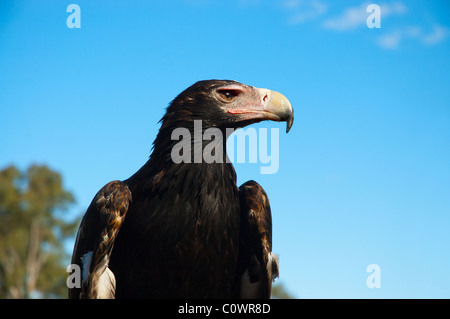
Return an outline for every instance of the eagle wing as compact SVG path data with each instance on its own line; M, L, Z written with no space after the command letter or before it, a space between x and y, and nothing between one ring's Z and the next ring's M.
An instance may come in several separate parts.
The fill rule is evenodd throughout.
M72 258L72 264L78 265L81 270L81 287L69 288L69 298L75 299L82 298L114 298L115 290L115 278L113 273L108 267L110 257L117 235L124 220L132 199L131 193L127 185L120 181L112 181L104 186L96 195L87 210L83 218L79 228Z
M240 298L270 298L272 281L278 276L278 256L272 253L272 225L270 204L266 193L262 187L254 181L248 181L239 188L240 194L241 219L240 250L240 265L242 275L240 279Z

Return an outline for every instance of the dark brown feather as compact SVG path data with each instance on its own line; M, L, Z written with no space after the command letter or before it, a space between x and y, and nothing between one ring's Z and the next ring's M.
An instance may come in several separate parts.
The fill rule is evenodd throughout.
M272 224L270 204L266 193L262 187L255 181L248 181L239 188L240 194L241 216L240 264L242 276L240 294L240 298L270 298L271 288L271 283L278 275L278 259L276 255L272 253Z
M72 264L77 264L85 272L89 272L89 277L82 282L81 289L75 288L69 290L69 298L98 298L98 282L108 266L111 253L114 243L125 217L132 199L130 190L127 185L119 181L114 181L105 185L97 194L91 203L83 219L78 232L73 254L72 259ZM92 256L89 269L83 269L83 257L92 252Z

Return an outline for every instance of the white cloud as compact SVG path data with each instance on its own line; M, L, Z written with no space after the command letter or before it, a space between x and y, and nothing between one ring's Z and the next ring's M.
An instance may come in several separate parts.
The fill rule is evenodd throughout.
M450 29L448 28L437 25L435 25L432 32L428 34L422 35L421 40L424 44L431 45L444 41L450 34Z
M366 11L368 4L364 4L360 6L347 8L341 15L336 17L325 20L323 24L324 28L333 30L342 31L355 30L357 27L366 26L367 17L371 14ZM381 22L385 18L391 15L403 14L407 12L407 8L404 4L399 2L397 2L390 4L380 4L381 18Z
M421 27L417 26L412 26L406 27L402 29L398 29L393 32L389 34L384 35L378 38L376 42L379 46L385 49L394 49L398 48L402 40L410 39L418 41L426 45L433 45L443 41L447 39L450 35L450 29L446 27L438 25L435 25L431 32L425 33Z
M307 21L315 19L319 17L325 13L328 9L328 5L323 2L319 0L287 0L283 2L283 7L287 10L292 11L292 15L288 21L291 24L298 24L303 23Z
M340 15L328 18L325 14L329 11L329 5L321 0L284 0L282 3L282 8L290 14L289 23L295 25L316 20L320 22L323 28L334 31L349 31L361 28L367 28L367 19L371 13L367 11L367 7L370 3L369 1L358 6L348 7L342 11ZM408 9L406 5L398 0L396 2L380 3L381 25L381 29L375 35L375 43L383 49L391 50L399 48L401 44L407 41L414 41L421 44L430 46L444 41L450 37L450 28L436 24L432 28L419 26L401 26L396 28L392 28L392 23L384 24L384 18L404 15L408 13Z
M283 2L282 6L287 9L292 9L297 8L300 4L301 0L287 0Z
M197 6L203 6L212 4L212 1L210 0L184 0L182 1L188 5Z
M403 3L399 2L394 2L396 3L388 4L381 4L380 7L381 11L381 15L385 17L391 15L398 15L407 13L407 8Z
M378 38L377 43L380 46L385 49L394 49L398 48L399 45L402 38L402 32L398 30L390 34L384 35Z
M346 9L342 15L334 18L327 19L323 24L326 29L341 30L339 31L353 29L365 23L367 16L366 7L352 7L347 9Z
M260 0L238 0L238 4L241 6L254 6L262 4Z

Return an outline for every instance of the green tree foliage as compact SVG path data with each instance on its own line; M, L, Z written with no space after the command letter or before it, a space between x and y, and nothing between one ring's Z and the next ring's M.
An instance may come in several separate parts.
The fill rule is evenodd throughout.
M294 298L285 288L282 283L277 283L273 285L272 284L271 298L276 299L294 299Z
M68 256L63 247L64 240L74 235L78 222L68 222L63 218L63 214L74 200L73 195L63 188L61 175L46 166L31 165L26 172L21 172L14 165L0 171L0 298L29 298L31 294L43 297L54 297L65 296L66 292L65 280L67 276L64 265L67 261Z

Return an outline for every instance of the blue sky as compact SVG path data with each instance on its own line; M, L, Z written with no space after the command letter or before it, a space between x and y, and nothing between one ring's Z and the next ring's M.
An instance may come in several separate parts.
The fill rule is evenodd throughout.
M24 169L32 163L46 164L63 174L65 187L74 193L78 203L70 210L68 218L81 215L99 189L110 180L126 179L146 162L166 105L181 91L198 80L214 78L237 80L247 84L279 91L289 98L295 110L295 121L290 133L284 134L284 124L261 122L255 128L280 128L280 168L275 175L261 175L259 164L235 164L239 184L253 178L266 189L271 202L273 219L273 249L280 257L280 281L296 298L450 298L450 55L450 6L447 1L380 1L381 15L381 28L367 28L367 1L289 0L272 1L258 0L211 1L206 0L162 1L2 1L0 8L0 168L13 163ZM81 7L81 29L68 29L66 8L73 2ZM381 288L367 288L368 264L378 264L381 270Z

